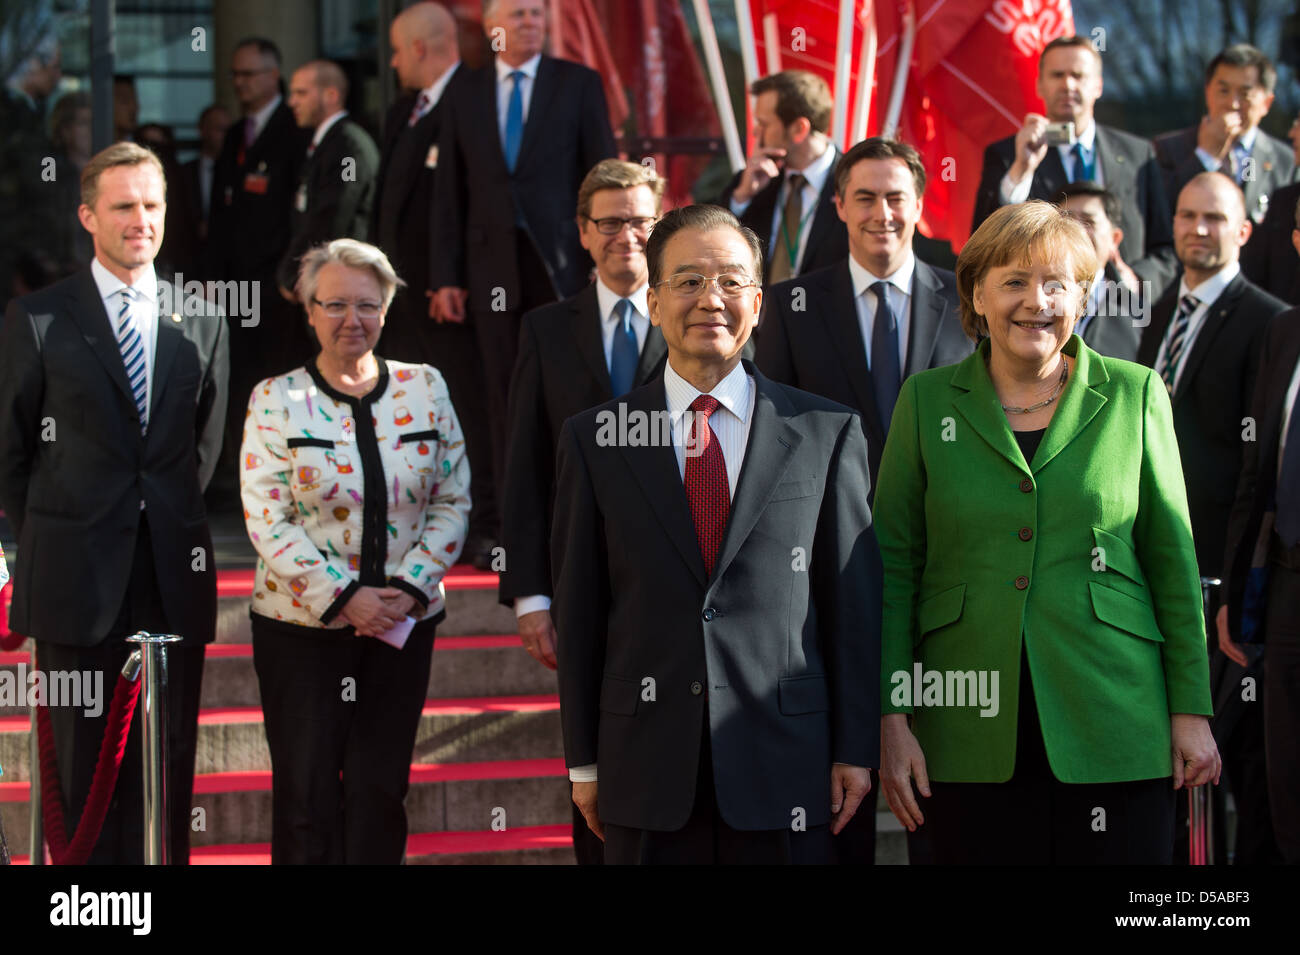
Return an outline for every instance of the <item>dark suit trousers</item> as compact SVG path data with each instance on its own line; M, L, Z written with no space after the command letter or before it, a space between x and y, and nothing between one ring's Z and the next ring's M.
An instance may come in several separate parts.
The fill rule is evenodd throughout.
M694 803L690 817L683 828L672 832L651 831L604 823L605 843L604 858L606 864L730 864L753 865L780 864L829 864L835 859L828 825L810 826L803 832L790 829L748 831L734 830L723 819L717 805L708 721L706 716L703 729Z
M376 352L387 359L431 365L443 375L466 443L466 452L470 463L472 507L468 534L495 538L500 520L492 480L492 463L482 362L477 343L477 330L474 323L435 322L428 317L428 299L420 289L400 290L389 311Z
M409 784L410 765L423 704L427 693L433 644L433 630L413 633L402 651L374 639L304 627L302 634L286 632L285 626L252 614L253 651L272 763L272 864L400 864L405 856L407 825L404 803Z
M102 712L95 719L84 715L83 708L51 707L50 712L69 837L74 833L90 789L119 672L135 645L126 643L124 638L141 630L158 633L170 633L159 592L146 517L142 511L129 588L110 636L96 646L78 647L36 641L36 664L42 671L98 671L103 673ZM204 651L203 644L172 645L167 648L167 795L169 811L169 859L172 865L188 865L191 808ZM143 695L134 713L114 795L98 840L88 860L90 864L144 864L142 735Z
M931 783L932 797L919 800L931 841L936 865L1067 865L1170 864L1174 822L1174 791L1169 777L1129 782L1090 784L1065 784L1053 777L1044 745L1027 664L1022 648L1016 760L1013 777L1005 783ZM1105 810L1104 831L1094 830L1098 809Z
M1300 571L1270 563L1269 593L1265 621L1265 670L1263 692L1268 791L1274 833L1284 861L1288 864L1300 864L1300 736L1296 733L1300 723Z
M503 501L507 446L509 435L508 394L518 349L522 316L526 312L556 300L550 277L527 232L517 229L518 274L520 287L520 302L506 302L507 310L491 311L491 302L475 302L471 320L474 324L483 372L481 391L485 399L491 454L491 477L495 501ZM492 527L493 536L500 538L500 527Z

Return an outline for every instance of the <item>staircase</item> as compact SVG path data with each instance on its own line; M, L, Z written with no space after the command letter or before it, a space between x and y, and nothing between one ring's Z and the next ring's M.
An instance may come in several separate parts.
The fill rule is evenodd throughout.
M446 578L447 618L438 628L427 696L413 754L408 798L407 864L572 864L571 812L561 737L556 678L521 649L512 612L496 603L496 575L457 565ZM191 863L201 865L270 864L271 775L252 653L248 608L252 585L252 555L240 526L214 527L219 571L217 641L206 649L193 807L204 810L191 835ZM0 707L0 810L14 863L27 863L29 848L29 715L25 707ZM905 834L881 799L877 862L906 863ZM0 670L30 662L26 645L16 652L0 653ZM3 593L6 608L12 591Z

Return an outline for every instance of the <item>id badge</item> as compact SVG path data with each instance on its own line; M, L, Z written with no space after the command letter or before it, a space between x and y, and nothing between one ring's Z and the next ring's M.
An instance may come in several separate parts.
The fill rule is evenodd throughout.
M307 188L305 184L301 184L296 192L295 201L295 208L298 213L306 213L308 204Z
M258 195L265 195L269 187L269 177L261 173L247 173L244 179L243 186L244 191L250 193Z
M438 162L438 145L434 144L429 147L425 162L425 168L430 169L436 169Z

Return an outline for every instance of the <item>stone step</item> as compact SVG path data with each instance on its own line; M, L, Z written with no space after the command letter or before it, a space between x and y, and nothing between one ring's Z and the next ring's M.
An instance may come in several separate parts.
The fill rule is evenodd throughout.
M556 674L536 662L522 647L516 634L435 637L435 650L427 694L429 698L544 694L557 692ZM206 648L201 707L205 709L227 706L257 706L261 703L250 643L216 643ZM26 716L24 679L30 679L30 653L23 650L0 654L0 716ZM103 692L105 706L114 688L106 682ZM7 705L9 685L15 688L13 705Z
M559 758L563 756L558 697L553 694L427 699L419 724L413 762L430 763ZM244 772L271 769L260 706L234 706L206 710L200 713L195 773ZM0 717L0 762L7 781L29 780L29 717L23 716Z
M571 819L569 788L562 759L412 765L406 806L411 832L450 832L563 824ZM191 833L191 846L270 842L272 827L271 772L263 771L248 773L215 773L196 776L192 806L204 812L195 821L203 826ZM27 782L0 783L0 803L11 853L26 853L29 847L30 791Z

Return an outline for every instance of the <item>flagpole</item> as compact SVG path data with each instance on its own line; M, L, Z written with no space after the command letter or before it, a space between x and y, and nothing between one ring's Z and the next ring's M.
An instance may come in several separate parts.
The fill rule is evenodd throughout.
M913 3L909 0L903 16L903 35L898 55L893 83L885 122L881 129L881 136L892 138L896 132L910 70L910 61L915 39L915 15Z
M736 173L745 167L745 159L741 146L733 108L730 99L717 38L707 0L692 0L714 98L732 170Z
M756 41L749 0L735 0L735 8L745 82L746 124L746 141L747 153L753 150L753 124L751 120L752 109L750 91L754 83L759 78L758 69Z
M867 125L873 93L877 44L877 35L873 0L865 0L864 8L863 39L860 51L857 97L852 127L852 142L856 143L866 138Z
M782 70L781 50L777 16L775 13L766 13L763 18L763 24L765 43L765 55L768 76Z
M840 0L838 27L835 51L835 64L834 107L832 125L832 141L842 149L846 146L848 111L848 93L852 52L851 48L855 7L855 0Z

